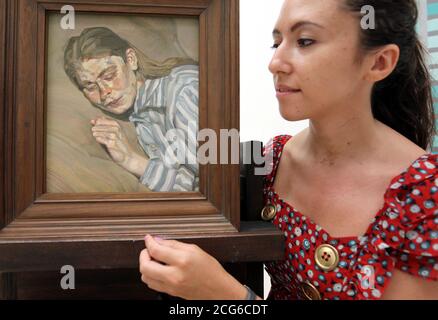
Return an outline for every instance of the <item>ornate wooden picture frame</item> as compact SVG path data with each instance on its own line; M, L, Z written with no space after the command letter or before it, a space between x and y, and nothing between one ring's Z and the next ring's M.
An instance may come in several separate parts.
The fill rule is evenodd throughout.
M272 249L282 248L282 239L277 231L266 223L240 223L239 164L207 164L199 167L199 192L119 193L48 193L46 187L47 87L47 56L48 15L70 4L78 13L169 16L198 18L199 22L199 129L208 128L219 134L220 129L239 129L239 45L238 0L126 0L122 2L115 0L13 0L0 2L0 42L5 47L0 52L0 133L0 272L55 270L66 264L85 269L108 268L135 268L138 261L138 254L144 246L145 233L195 242L222 261L259 261L280 258L281 251Z

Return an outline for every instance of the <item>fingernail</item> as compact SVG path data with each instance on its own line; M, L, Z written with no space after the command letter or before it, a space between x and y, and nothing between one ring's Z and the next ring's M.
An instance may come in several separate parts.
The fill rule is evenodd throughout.
M156 240L158 242L162 242L164 239L158 236L155 236L153 237L155 241Z

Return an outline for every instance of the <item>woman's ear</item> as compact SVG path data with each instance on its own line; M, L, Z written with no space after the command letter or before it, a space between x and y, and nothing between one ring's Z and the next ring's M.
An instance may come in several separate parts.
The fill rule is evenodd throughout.
M394 44L389 44L374 52L371 56L371 63L369 64L370 68L367 73L366 79L374 83L378 82L386 78L393 72L396 67L399 60L400 54L400 50L398 46Z
M138 70L138 60L137 55L134 49L130 48L126 50L126 62L131 69L131 70L135 71Z

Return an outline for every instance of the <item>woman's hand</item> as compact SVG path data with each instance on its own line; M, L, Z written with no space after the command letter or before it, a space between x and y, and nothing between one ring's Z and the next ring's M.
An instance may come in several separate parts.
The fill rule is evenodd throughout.
M246 288L233 277L225 271L218 261L197 246L192 244L187 244L173 240L164 240L147 235L145 239L146 248L141 252L139 260L140 266L141 279L150 288L156 291L163 292L175 297L194 300L230 300L234 299L241 300L245 299L247 293Z
M105 145L108 152L113 161L139 178L142 176L147 166L148 162L147 158L138 154L131 146L122 128L118 122L104 117L102 117L91 120L93 136L99 144Z

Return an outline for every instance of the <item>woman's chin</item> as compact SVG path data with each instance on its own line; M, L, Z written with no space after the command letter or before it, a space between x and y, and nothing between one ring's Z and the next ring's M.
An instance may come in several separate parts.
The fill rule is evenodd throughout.
M124 114L131 108L130 106L120 105L121 106L107 107L103 107L102 109L112 114L116 115L120 115Z
M282 117L284 119L288 121L298 121L307 120L308 118L308 116L299 110L299 108L289 106L287 107L282 107L280 104L280 114Z

